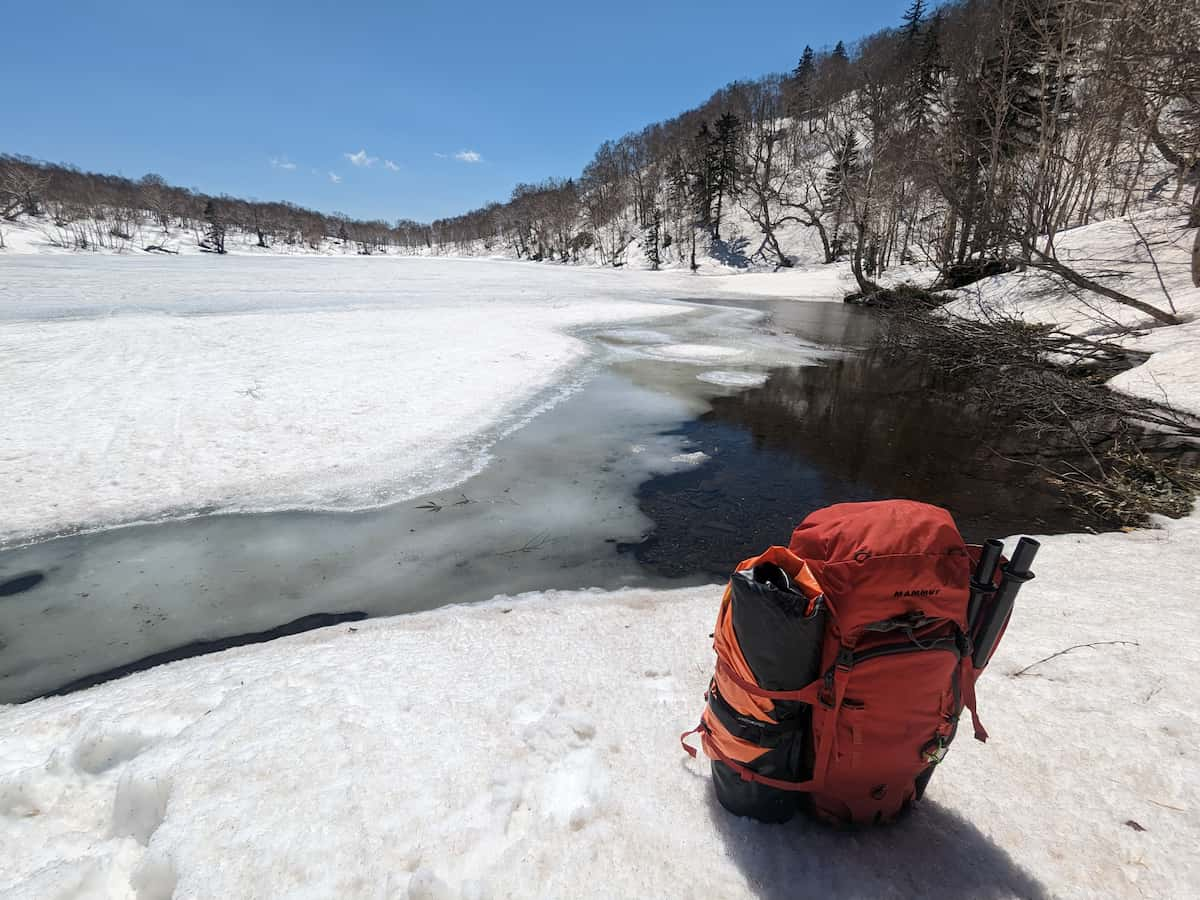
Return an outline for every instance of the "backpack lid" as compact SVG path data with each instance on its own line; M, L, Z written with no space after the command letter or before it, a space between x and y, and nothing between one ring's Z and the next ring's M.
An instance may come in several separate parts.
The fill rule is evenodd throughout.
M893 620L950 619L965 629L971 565L966 546L948 510L909 499L837 504L809 514L794 531L788 548L807 562L833 607L837 628L845 644L854 645L865 630L879 631L880 624Z

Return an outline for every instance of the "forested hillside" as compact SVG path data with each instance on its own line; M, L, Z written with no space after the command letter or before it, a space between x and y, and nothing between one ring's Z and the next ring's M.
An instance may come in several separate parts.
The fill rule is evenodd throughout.
M533 258L570 259L589 249L603 262L618 263L632 240L643 242L647 259L693 261L697 246L722 241L728 220L741 216L753 225L745 255L783 267L792 262L777 238L783 228L811 229L825 262L846 254L864 292L879 271L910 260L937 266L952 284L989 265L1014 259L1071 274L1055 253L1055 234L1065 228L1129 213L1146 202L1176 202L1199 225L1197 154L1200 150L1200 28L1196 8L1166 0L966 0L927 11L915 0L899 27L866 37L849 53L841 42L828 53L805 48L793 73L729 85L696 110L603 145L578 179L518 186L510 201L432 224L437 241L464 246L476 241Z
M847 258L863 293L886 269L910 262L936 267L948 286L968 281L980 273L1018 264L1045 268L1080 287L1096 289L1099 283L1057 255L1055 235L1066 228L1173 202L1193 226L1200 223L1200 12L1174 0L960 0L931 9L915 0L898 26L824 52L803 47L793 72L727 85L700 107L602 145L579 176L518 185L509 200L435 222L363 222L283 204L212 197L168 185L152 174L136 182L10 156L0 161L0 217L46 216L52 241L67 247L169 249L144 235L146 228L191 230L201 248L222 253L228 229L250 235L259 247L318 248L331 242L353 252L492 253L536 260L691 265L708 255L733 264L793 265L798 245L810 248L816 262Z

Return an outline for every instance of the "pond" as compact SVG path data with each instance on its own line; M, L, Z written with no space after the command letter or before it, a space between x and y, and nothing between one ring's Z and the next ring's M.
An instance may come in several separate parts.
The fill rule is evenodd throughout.
M865 345L876 327L871 313L841 304L787 301L734 303L722 300L660 325L580 332L596 349L572 393L524 425L495 438L483 469L453 490L359 513L293 512L246 515L208 515L62 537L0 552L0 703L81 687L162 662L370 615L397 614L532 590L672 586L721 580L736 562L773 543L786 544L792 527L809 511L833 502L900 496L949 507L968 539L1099 527L1047 486L1034 468L1011 460L1056 450L991 420L988 409L964 405L955 385L918 364L896 365L869 353L842 350ZM716 335L724 346L739 343L773 365L716 366L703 352L674 353L680 347L704 348Z

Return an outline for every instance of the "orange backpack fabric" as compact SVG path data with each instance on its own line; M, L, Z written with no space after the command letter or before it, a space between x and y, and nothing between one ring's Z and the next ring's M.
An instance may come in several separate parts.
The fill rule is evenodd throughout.
M954 737L960 712L970 710L979 741L987 738L975 712L975 682L981 670L972 665L967 623L971 570L979 548L968 548L946 510L917 502L898 500L837 505L812 513L794 531L789 548L775 547L738 565L723 598L713 636L717 660L700 726L686 735L699 733L704 751L711 759L717 796L732 813L783 822L801 807L830 822L868 825L892 820L919 798Z

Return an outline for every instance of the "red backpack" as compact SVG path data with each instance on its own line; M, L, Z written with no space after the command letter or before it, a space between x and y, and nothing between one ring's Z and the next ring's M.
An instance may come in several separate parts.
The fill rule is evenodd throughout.
M738 565L724 594L713 637L717 660L700 726L682 737L697 733L711 761L717 797L729 811L767 821L785 821L800 807L836 823L870 824L891 821L919 798L953 740L962 709L970 711L977 740L987 740L975 710L975 683L999 639L1037 545L1027 538L999 578L999 542L989 541L987 551L966 545L947 511L923 503L895 500L837 505L812 513L794 530L789 548L775 547ZM984 557L972 582L972 567Z

